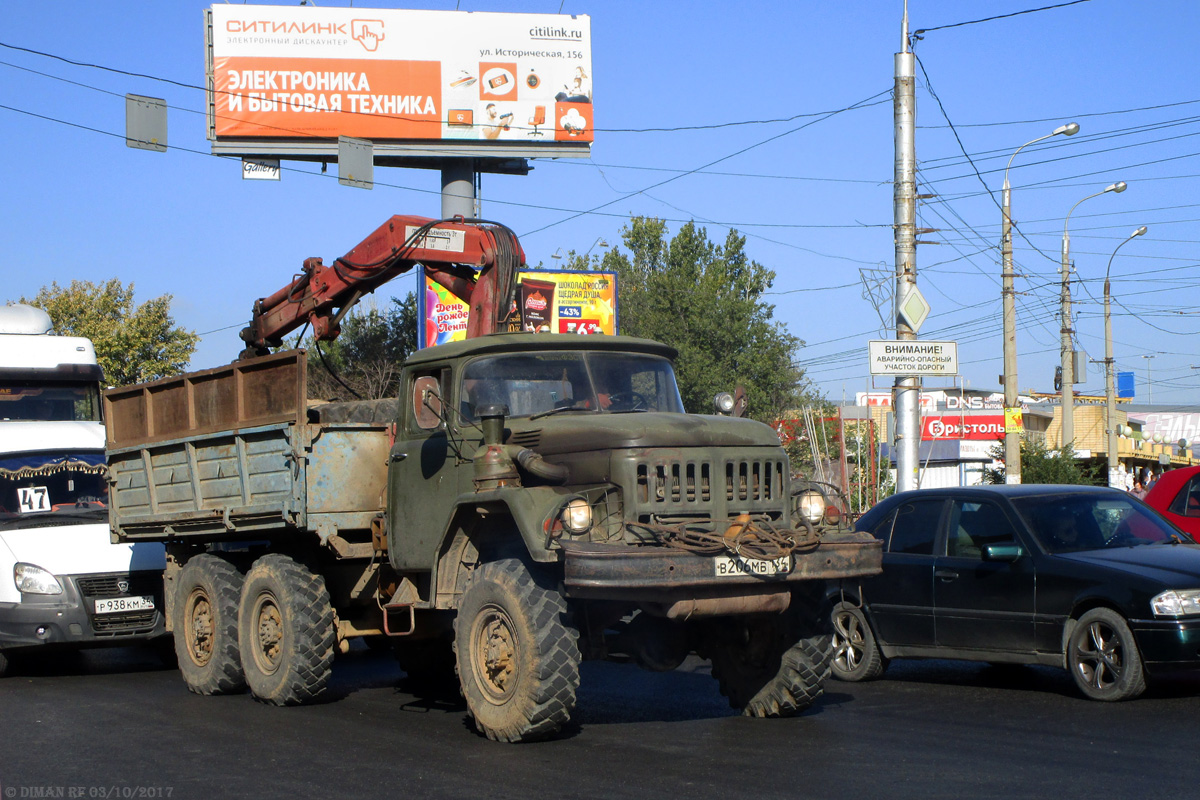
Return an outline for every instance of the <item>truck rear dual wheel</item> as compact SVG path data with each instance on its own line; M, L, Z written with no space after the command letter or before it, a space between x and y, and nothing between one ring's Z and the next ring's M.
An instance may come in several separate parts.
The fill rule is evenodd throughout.
M275 705L297 705L313 700L325 690L332 670L336 640L331 602L323 579L287 556L269 553L258 559L246 575L238 611L238 637L245 679L254 697L263 702Z
M486 563L477 570L461 599L455 623L455 648L460 685L476 728L491 740L510 742L534 741L555 735L568 720L575 706L581 658L576 633L569 619L565 600L547 576L533 571L521 559L511 558Z
M172 609L175 653L179 669L190 691L203 695L231 694L244 690L245 686L238 646L238 604L244 578L228 561L211 554L201 554L187 561L175 581L175 601Z
M781 615L761 614L718 619L711 622L700 653L711 660L713 676L718 680L721 693L729 699L730 706L752 717L784 717L793 715L809 707L823 692L824 681L829 677L833 652L829 601L797 594L788 611Z

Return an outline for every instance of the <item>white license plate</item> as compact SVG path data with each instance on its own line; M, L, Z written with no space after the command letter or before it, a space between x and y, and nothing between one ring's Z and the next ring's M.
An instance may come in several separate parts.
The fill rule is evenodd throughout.
M721 577L745 575L764 576L785 575L791 572L793 563L791 554L771 560L748 559L740 557L719 556L714 559L714 571L716 576Z
M133 597L123 597L98 599L94 601L96 614L104 614L150 610L154 610L155 606L153 596L137 596Z

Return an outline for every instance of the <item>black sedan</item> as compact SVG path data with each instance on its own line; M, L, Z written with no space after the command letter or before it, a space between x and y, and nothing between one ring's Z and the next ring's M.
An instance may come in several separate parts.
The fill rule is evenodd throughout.
M878 503L856 525L884 542L883 574L863 580L831 585L835 639L834 676L850 681L878 678L892 657L945 658L1000 663L1040 664L1066 667L1085 696L1106 702L1132 698L1144 692L1148 675L1181 668L1200 669L1200 547L1132 495L1108 488L1053 485L1017 485L921 490L902 493Z

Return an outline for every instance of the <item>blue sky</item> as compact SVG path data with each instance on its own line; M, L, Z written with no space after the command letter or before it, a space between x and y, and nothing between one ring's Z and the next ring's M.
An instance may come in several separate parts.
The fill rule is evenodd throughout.
M1110 255L1136 227L1147 224L1148 234L1123 246L1112 262L1115 358L1119 370L1136 372L1138 401L1192 403L1200 391L1200 118L1196 38L1200 30L1200 4L1186 0L1094 0L986 22L944 27L1064 2L911 0L911 29L932 29L917 44L917 148L923 229L917 261L919 286L933 308L921 338L958 341L961 372L968 388L1001 390L1000 193L1005 163L1018 147L1074 119L1082 132L1023 149L1011 171L1018 297L1019 387L1050 392L1058 353L1058 262L1065 214L1077 201L1123 179L1129 191L1088 199L1070 217L1077 344L1094 360L1103 359L1102 280ZM666 218L672 231L694 219L718 242L731 226L747 236L750 256L775 271L776 318L808 344L800 353L809 375L831 400L891 385L867 375L867 340L891 336L863 286L892 284L893 54L900 49L902 0L766 3L529 0L462 2L406 2L405 8L591 15L596 133L591 159L537 160L529 177L483 176L483 213L518 232L531 265L552 265L556 249L587 251L600 237L615 245L630 214ZM296 164L279 183L242 181L239 163L207 155L201 86L204 76L202 2L7 0L0 44L0 138L8 154L4 180L5 285L0 302L30 296L49 281L134 281L140 301L169 292L178 323L204 335L191 366L206 368L232 360L253 301L285 284L307 256L340 256L392 214L440 215L437 172L377 168L371 192L343 187L311 165ZM167 154L131 150L124 145L124 94L160 96L171 105ZM381 304L414 288L406 276L377 293ZM183 86L70 64L49 56L167 79ZM1078 389L1103 393L1102 368L1096 363ZM614 200L601 213L573 214Z

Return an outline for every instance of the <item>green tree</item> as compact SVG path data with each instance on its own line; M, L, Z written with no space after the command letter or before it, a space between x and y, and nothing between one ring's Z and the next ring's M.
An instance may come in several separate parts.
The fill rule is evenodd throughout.
M125 286L117 277L100 285L76 279L67 287L61 287L55 282L41 288L33 299L21 298L20 302L42 308L48 313L58 334L85 337L92 341L107 384L118 386L147 381L177 374L187 367L199 339L195 333L177 326L170 313L171 295L166 294L135 306L133 282Z
M331 399L347 399L356 396L366 399L397 397L400 366L417 347L417 301L415 293L409 293L404 299L394 298L386 310L380 311L374 303L356 307L341 322L341 333L336 340L317 344L309 337L301 343L309 350L309 396Z
M1043 438L1022 434L1020 443L1021 475L1022 484L1071 484L1094 485L1098 483L1099 472L1097 466L1085 464L1074 457L1073 448L1066 446L1050 448ZM990 484L1004 484L1006 479L1006 471L1003 462L1004 451L1003 442L1000 442L989 451L993 459L1002 463L998 468L984 468L984 481Z
M796 353L803 343L773 319L774 306L762 299L774 281L775 273L747 257L744 237L731 230L721 245L709 241L706 230L688 222L670 239L663 220L634 216L621 233L629 255L617 248L589 261L575 254L569 262L573 268L603 269L618 274L620 333L660 340L679 350L676 373L685 407L692 412L711 413L714 394L742 385L746 389L749 417L772 422L800 404L804 383L802 371L796 366Z

